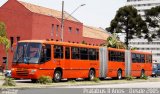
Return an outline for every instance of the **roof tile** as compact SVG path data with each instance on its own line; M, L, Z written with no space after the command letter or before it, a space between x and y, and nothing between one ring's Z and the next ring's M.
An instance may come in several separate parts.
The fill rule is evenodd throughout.
M29 10L34 13L42 14L43 15L52 16L57 18L61 18L61 13L63 12L59 11L56 10L52 9L51 9L44 7L32 4L20 1L17 1L20 3ZM71 20L77 22L81 22L79 21L75 18L70 15L66 12L64 12L64 20L66 16L67 18L67 20Z

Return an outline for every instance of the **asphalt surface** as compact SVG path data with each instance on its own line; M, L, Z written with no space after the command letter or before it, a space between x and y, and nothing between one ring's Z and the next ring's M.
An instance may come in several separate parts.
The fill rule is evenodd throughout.
M98 94L103 94L103 89L106 89L104 90L111 88L121 88L128 89L137 88L141 89L144 88L149 90L151 89L157 92L153 94L158 94L160 93L160 89L159 90L159 92L157 88L159 88L160 88L160 83L160 82L138 82L136 83L132 83L116 84L110 84L94 85L87 85L73 86L69 86L53 87L47 88L31 89L22 89L18 90L18 94L89 94L91 93L85 93L84 91L87 89L102 89L102 92L100 93L95 93ZM114 91L114 94L128 94L126 93L115 93ZM105 94L112 94L110 93L106 93L106 92L105 90ZM147 94L145 93L139 93L142 94ZM91 94L94 94L93 91ZM131 93L134 94L136 93ZM150 92L149 94L151 94Z

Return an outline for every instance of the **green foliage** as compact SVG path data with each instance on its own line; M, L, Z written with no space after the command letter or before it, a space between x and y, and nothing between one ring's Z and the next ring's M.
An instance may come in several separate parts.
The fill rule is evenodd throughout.
M5 49L7 56L6 69L8 69L8 51L10 47L10 41L7 37L5 24L2 22L0 22L0 46L1 44L5 46Z
M137 50L137 48L135 47L131 47L131 50Z
M145 36L145 34L148 34L148 30L147 26L145 22L141 17L142 16L138 15L137 11L134 7L130 6L123 6L125 7L121 7L117 12L116 15L112 21L111 21L109 29L109 32L114 33L126 33L126 44L128 47L128 41L129 39L133 39L133 37L142 37L142 32Z
M50 76L41 76L38 80L39 83L43 84L47 84L52 83L52 80Z
M68 83L76 83L76 80L72 79L68 81L70 82Z
M100 81L100 79L95 77L92 81L96 82L97 83L101 82Z
M106 41L103 45L104 46L111 47L111 48L124 49L126 48L126 45L120 41L118 39L117 35L114 33L113 35L108 37Z
M160 6L155 6L157 7L154 7L150 9L145 12L145 20L147 24L147 27L151 30L153 30L151 32L153 33L147 36L146 35L146 39L151 40L153 38L155 38L160 37L160 33L159 35L160 31L159 33L160 29L159 27L160 27L159 23L160 19L159 15L160 13ZM153 31L155 32L152 32Z
M148 79L148 75L147 77L144 73L140 78L140 79L144 79L147 80Z
M133 80L133 77L132 76L126 76L126 78L125 76L126 80L131 80L129 81Z
M5 78L3 85L4 86L16 86L16 85L15 81L11 78Z
M0 44L4 45L6 49L7 52L10 47L10 41L11 40L7 39L6 28L4 23L2 22L0 22Z

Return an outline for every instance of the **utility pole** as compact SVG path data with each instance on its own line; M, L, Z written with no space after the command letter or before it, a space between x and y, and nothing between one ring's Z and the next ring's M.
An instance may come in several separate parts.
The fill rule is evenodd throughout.
M64 29L64 1L62 1L62 12L61 25L61 40L63 43L64 39L63 37Z

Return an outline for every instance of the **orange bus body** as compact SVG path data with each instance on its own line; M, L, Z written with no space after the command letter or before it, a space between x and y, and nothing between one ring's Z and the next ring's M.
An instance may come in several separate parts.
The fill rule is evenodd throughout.
M98 72L99 66L99 61L97 60L79 60L73 59L75 60L69 59L64 59L65 57L62 59L54 59L54 54L51 54L51 60L42 64L14 64L13 62L12 71L12 77L15 78L33 79L37 79L42 76L49 76L53 78L53 76L55 69L60 68L63 70L62 74L63 72L62 78L88 78L88 74L90 69L92 68L95 69L96 73L95 76L98 77L99 71ZM65 48L66 47L74 47L93 48L98 50L98 47L94 46L91 46L79 44L66 43L62 42L40 41L34 41L36 42L34 43L39 42L43 44L51 44L52 46L51 48L53 48L53 44L54 45L61 45ZM34 70L36 70L36 71L33 75L32 72L30 72ZM52 49L51 50L51 53L54 53L54 49ZM22 41L25 42L31 42L29 41Z
M144 55L144 62L134 62L134 64L132 60L131 67L131 76L136 77L140 77L142 75L142 71L144 71L146 76L151 76L152 74L152 60L148 61L147 60L148 58L146 57L150 55L151 57L151 53L138 51L131 51L131 55L132 53L137 54Z
M122 77L125 77L125 62L111 61L109 59L108 63L108 71L107 76L110 77L117 77L117 72L119 69L122 70ZM125 50L123 49L118 49L112 48L108 48L108 51L123 52L124 54ZM108 57L109 58L109 54Z
M41 40L25 40L27 41L22 41L18 43L40 43L42 46L47 45L51 45L50 54L51 52L50 60L47 61L43 63L38 63L34 64L19 62L21 63L17 63L20 58L16 59L17 61L13 63L12 70L12 77L14 78L33 79L37 79L41 77L42 76L49 76L53 78L57 75L54 75L57 70L61 71L62 77L60 78L68 78L66 79L73 78L88 78L90 73L90 70L93 70L95 73L95 77L103 78L108 77L117 77L119 69L121 72L121 76L123 77L128 76L126 70L126 59L124 58L129 58L124 54L126 54L126 50L122 49L108 48L102 47L106 50L104 58L106 58L107 61L104 62L104 65L102 63L101 58L100 51L101 48L97 46L86 45L82 44L78 44L70 43L60 42ZM130 51L131 56L132 54L132 53L139 54L143 54L145 57L144 63L137 62L133 63L132 61L132 55L129 59L131 64L129 65L131 66L130 73L131 76L139 77L141 74L143 69L145 71L145 75L150 76L152 72L152 61L146 61L148 55L151 55L151 53L142 52L138 51ZM88 59L84 60L82 59L72 59L73 55L72 54L73 49L71 48L79 48L79 53L80 53L81 49L87 49ZM62 47L62 57L64 58L54 58L56 55L56 50L54 49L60 49L58 48L53 48L57 46L58 47ZM95 60L89 60L89 50L91 49L93 50L97 53L91 53L95 55L97 59ZM118 57L110 57L110 54L117 54ZM67 58L67 53L69 53L69 59L65 59ZM121 61L116 61L113 59L117 58ZM79 54L79 58L83 57ZM104 69L103 70L100 68L104 67ZM68 48L68 52L66 52L67 50ZM107 67L104 66L105 64Z

